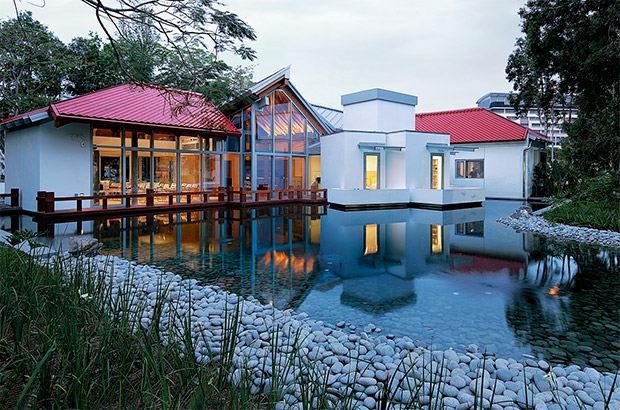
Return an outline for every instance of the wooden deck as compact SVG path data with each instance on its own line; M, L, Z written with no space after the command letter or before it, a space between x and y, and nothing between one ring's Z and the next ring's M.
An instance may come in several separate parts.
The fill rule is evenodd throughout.
M327 203L326 189L298 189L292 188L284 190L266 190L250 191L243 189L221 188L197 192L155 192L149 189L143 194L105 195L70 197L55 197L53 192L40 191L37 195L37 210L34 214L35 218L40 221L52 220L56 221L85 219L101 217L160 213L193 211L210 208L241 208L295 204L319 205ZM56 204L61 202L75 202L76 207L69 209L56 209ZM110 204L116 202L120 203L115 205Z

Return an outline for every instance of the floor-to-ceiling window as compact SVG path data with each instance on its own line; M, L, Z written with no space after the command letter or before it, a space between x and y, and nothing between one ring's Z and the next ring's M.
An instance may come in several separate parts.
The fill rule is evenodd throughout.
M379 154L369 153L364 153L364 188L367 189L373 189L371 190L379 189Z

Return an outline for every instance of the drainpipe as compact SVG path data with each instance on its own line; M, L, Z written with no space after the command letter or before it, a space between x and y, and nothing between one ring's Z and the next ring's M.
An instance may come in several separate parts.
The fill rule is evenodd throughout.
M523 200L526 201L527 199L527 165L526 156L528 151L532 148L531 145L532 140L531 140L528 135L527 140L527 147L523 149L523 173L522 188L522 192Z

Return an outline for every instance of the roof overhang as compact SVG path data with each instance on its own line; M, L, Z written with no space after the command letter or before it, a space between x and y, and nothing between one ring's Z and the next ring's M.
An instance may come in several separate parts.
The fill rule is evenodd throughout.
M0 131L5 130L9 130L15 128L20 127L44 120L51 119L51 117L47 110L35 113L17 118L13 120L2 123L0 123Z
M366 150L382 151L381 150L401 151L405 149L405 147L403 146L387 145L383 143L369 142L359 142L358 145L359 149Z
M478 149L478 147L472 146L456 146L448 144L436 143L426 143L426 147L429 152L442 153L448 152L450 155L454 155L458 152L473 152Z

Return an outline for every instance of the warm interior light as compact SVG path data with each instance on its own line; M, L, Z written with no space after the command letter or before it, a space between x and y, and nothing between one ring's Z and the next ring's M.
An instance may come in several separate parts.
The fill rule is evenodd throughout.
M365 225L365 244L364 255L376 254L378 251L378 224L372 224L370 225Z
M441 225L431 225L431 253L441 253L443 250L443 245Z

